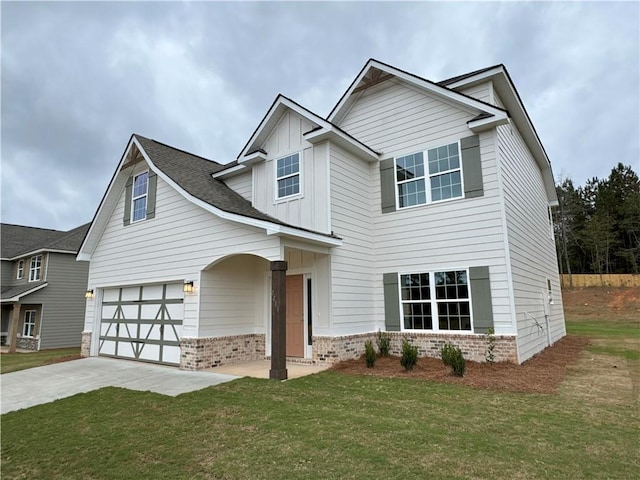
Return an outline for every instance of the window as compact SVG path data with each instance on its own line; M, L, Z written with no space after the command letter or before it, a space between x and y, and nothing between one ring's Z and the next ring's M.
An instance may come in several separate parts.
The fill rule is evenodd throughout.
M39 256L31 257L30 263L29 280L30 282L35 281L39 281L41 278L42 259L42 255L37 255Z
M425 169L424 152L419 152L411 155L400 157L395 159L398 208L402 208L456 198L463 197L461 164L459 145L458 142L427 150L427 165Z
M132 201L132 210L131 217L133 222L146 219L148 186L148 172L144 172L134 177Z
M19 260L17 267L17 274L16 278L19 279L23 279L24 273L24 260Z
M471 331L471 314L468 275L466 270L449 271L411 274L400 274L400 288L403 325L405 330L460 331Z
M35 333L36 317L36 310L26 310L25 315L23 329L23 333L22 331L23 336L33 337Z
M277 198L279 199L295 195L300 193L300 169L299 154L298 153L276 160L276 172Z

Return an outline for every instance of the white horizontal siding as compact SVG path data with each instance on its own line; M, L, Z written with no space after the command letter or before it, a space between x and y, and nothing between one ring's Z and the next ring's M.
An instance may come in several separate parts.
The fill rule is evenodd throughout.
M516 127L512 124L503 126L497 128L498 149L501 166L509 247L511 263L514 298L518 328L518 354L521 362L529 358L548 345L545 313L549 314L551 343L566 335L555 246L548 215L548 202L541 172ZM551 280L554 299L554 305L548 305L547 294L547 278ZM541 331L535 321L546 330Z
M314 146L307 142L301 135L315 127L308 120L289 109L283 116L262 147L267 153L267 160L253 166L253 205L258 209L288 224L324 233L329 233L328 162L328 148L326 143ZM276 186L275 166L276 160L294 153L300 153L301 181L301 195L285 199L276 199Z
M268 263L264 260L254 256L243 255L224 260L210 269L202 272L199 298L200 308L199 337L258 333L265 334L266 313L264 305L268 290L267 279Z
M382 274L388 272L427 272L474 266L489 266L495 329L497 334L515 334L515 324L512 317L504 238L504 228L496 156L495 139L492 131L480 134L484 196L479 198L459 199L382 214L380 204L380 183L379 164L370 165L371 186L369 190L375 235L375 280L373 284L376 305L375 317L378 325L384 325ZM466 110L394 80L386 82L367 90L351 108L339 126L388 158L422 151L430 147L444 145L472 135L466 123L477 115L477 111Z
M224 180L224 183L229 187L238 193L244 198L250 202L252 202L252 174L251 170L234 176Z
M332 230L344 240L342 246L332 249L331 261L332 289L332 312L330 332L317 332L321 335L326 334L339 335L372 331L379 327L383 327L384 323L376 322L376 301L374 285L374 239L371 188L372 179L369 164L332 144L330 156L331 160L331 206Z
M406 154L421 150L430 145L443 144L471 134L466 123L478 113L471 110L465 110L394 80L388 81L364 91L363 95L352 106L339 126L370 147L389 156Z
M193 280L197 282L203 269L226 255L249 253L271 260L281 260L280 238L273 236L267 236L263 230L221 219L188 201L159 177L157 185L156 217L123 227L124 191L120 197L91 259L88 284L90 288L172 281ZM188 295L185 299L185 336L196 336L198 332L198 318L197 295ZM85 330L91 331L94 320L93 309L88 308L85 318Z

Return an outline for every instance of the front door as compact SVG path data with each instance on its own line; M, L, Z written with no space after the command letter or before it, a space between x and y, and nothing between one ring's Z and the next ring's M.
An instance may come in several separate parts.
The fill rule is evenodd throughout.
M286 277L286 355L292 357L304 357L304 314L303 275L292 275Z

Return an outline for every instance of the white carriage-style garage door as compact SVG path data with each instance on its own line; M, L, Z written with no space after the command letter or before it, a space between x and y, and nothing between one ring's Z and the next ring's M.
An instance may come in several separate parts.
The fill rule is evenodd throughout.
M158 285L130 286L104 289L103 294L101 324L99 343L99 354L119 358L175 365L179 365L180 359L179 341L182 335L183 315L183 283L170 283Z

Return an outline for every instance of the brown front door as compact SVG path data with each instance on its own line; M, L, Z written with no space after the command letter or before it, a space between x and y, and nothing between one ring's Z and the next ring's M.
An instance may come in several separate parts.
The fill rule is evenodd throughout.
M304 357L304 322L303 289L303 275L292 275L286 277L286 355L293 357Z

